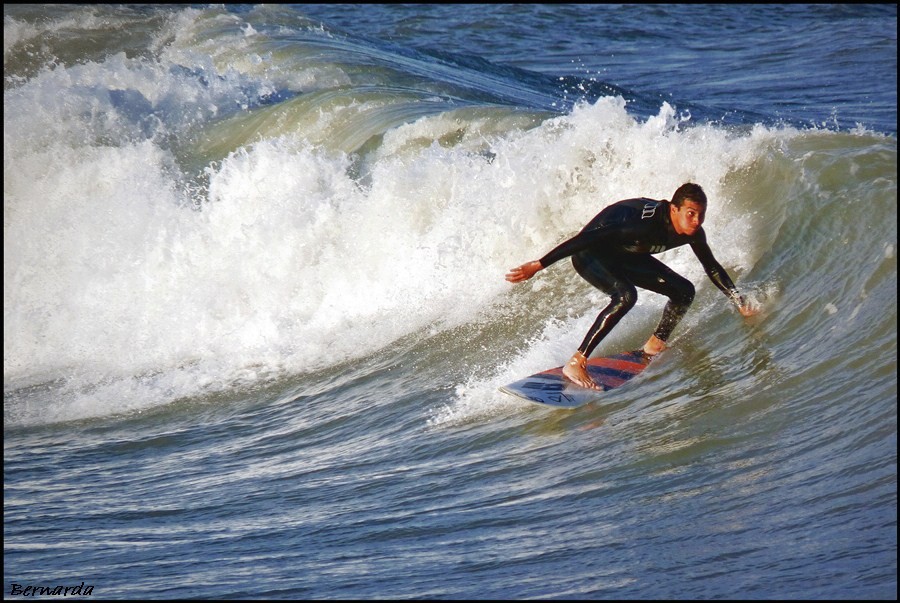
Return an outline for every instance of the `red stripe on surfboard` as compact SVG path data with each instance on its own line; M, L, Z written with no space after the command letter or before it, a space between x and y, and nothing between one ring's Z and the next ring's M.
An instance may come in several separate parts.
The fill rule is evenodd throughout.
M555 368L546 370L536 374L537 375L557 375L564 378L562 371L562 367L557 367Z
M590 366L594 366L612 369L630 373L636 373L642 371L648 364L612 358L597 358L595 359L588 360L587 364Z
M633 374L636 374L642 371L648 366L649 362L638 362L610 357L591 358L587 362L588 366L607 368ZM557 375L562 376L562 367L556 367L536 374L542 375Z

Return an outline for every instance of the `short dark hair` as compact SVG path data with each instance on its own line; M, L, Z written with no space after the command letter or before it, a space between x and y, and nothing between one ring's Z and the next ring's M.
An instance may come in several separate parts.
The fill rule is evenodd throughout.
M707 206L707 198L704 191L699 185L692 183L684 183L675 192L672 198L671 203L677 207L681 207L684 201L689 200L704 206Z

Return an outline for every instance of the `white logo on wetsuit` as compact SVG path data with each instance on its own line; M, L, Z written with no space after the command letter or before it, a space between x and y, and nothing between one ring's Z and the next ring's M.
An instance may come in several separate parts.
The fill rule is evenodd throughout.
M641 219L645 219L653 217L655 215L655 211L658 205L654 203L646 203L642 211Z

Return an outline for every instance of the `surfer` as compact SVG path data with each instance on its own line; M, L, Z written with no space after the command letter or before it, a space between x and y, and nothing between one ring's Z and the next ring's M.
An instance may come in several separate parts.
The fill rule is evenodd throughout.
M574 268L582 278L611 297L611 301L601 312L580 346L563 368L563 375L582 387L599 389L589 376L586 367L587 357L637 302L637 286L669 297L659 325L641 350L650 357L665 350L668 338L687 311L694 298L695 288L690 281L676 273L651 255L684 245L689 244L711 280L736 305L743 317L753 316L758 312L736 288L726 271L714 258L702 227L707 205L706 195L699 185L686 182L676 190L671 201L642 198L623 200L606 207L576 235L560 244L540 259L512 269L506 275L506 280L515 284L529 279L539 271L570 255Z

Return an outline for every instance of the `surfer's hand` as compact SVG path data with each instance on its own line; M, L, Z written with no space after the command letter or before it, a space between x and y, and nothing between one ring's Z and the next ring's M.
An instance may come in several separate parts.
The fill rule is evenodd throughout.
M739 310L743 317L751 317L760 313L760 309L747 301L739 306Z
M543 268L543 267L539 261L532 261L510 270L505 276L506 280L510 282L515 283L527 280L534 276L539 271Z

